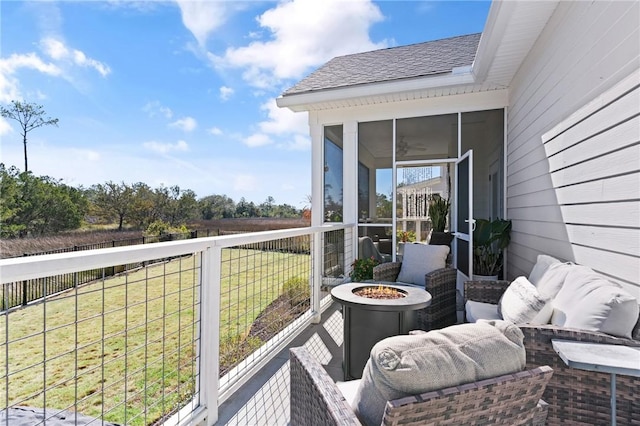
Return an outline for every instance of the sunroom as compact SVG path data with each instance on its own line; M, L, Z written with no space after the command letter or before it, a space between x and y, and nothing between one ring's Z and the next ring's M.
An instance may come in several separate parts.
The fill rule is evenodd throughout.
M432 242L433 226L428 209L430 201L436 194L451 203L445 231L451 234L452 260L460 275L460 283L472 275L472 235L474 218L505 218L505 164L507 91L495 84L475 84L472 69L476 54L482 43L480 35L474 34L436 41L335 58L278 98L278 105L297 111L308 111L313 150L312 173L312 224L317 225L333 222L357 223L357 232L348 244L359 248L358 256L363 257L362 237L370 237L385 260L399 260L402 252L402 232L409 233L411 241ZM373 70L370 76L358 72L362 67ZM345 271L327 269L327 275L339 274Z

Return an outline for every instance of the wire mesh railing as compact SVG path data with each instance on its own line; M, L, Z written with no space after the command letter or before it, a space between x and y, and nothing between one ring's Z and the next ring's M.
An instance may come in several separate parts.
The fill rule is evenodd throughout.
M335 263L350 256L350 231L334 226L218 237L136 246L0 260L2 288L29 280L39 283L39 301L0 314L0 425L16 424L18 416L31 413L27 424L45 424L58 416L79 422L87 419L132 425L196 423L206 417L209 424L215 421L222 393L247 379L256 365L271 356L280 345L311 322L316 302L322 295L322 277L337 279ZM92 281L61 292L51 284L56 276L68 274L79 276L87 271L101 271ZM326 263L326 249L317 250L317 241L324 247L330 242L341 255ZM109 269L124 263L135 263L140 267L110 276ZM4 291L5 304L10 292Z
M151 424L167 416L186 398L193 398L197 389L198 377L197 355L199 322L198 316L200 285L200 254L161 263L116 277L104 275L91 283L48 298L44 279L39 279L43 285L41 302L4 315L0 322L0 350L4 353L0 391L5 407L21 406L51 408L48 414L42 414L42 421L52 420L60 410L66 418L74 419L81 415L121 424L140 425ZM7 416L7 425L18 421L14 412L14 417Z

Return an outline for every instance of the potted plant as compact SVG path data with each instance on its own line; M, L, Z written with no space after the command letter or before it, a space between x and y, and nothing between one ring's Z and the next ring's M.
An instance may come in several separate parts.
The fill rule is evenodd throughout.
M512 225L511 220L497 219L492 221L485 219L477 219L475 222L475 229L473 233L473 269L474 279L485 279L496 280L503 267L503 251L508 245L510 241L510 233Z
M352 270L350 274L351 282L362 282L369 279L373 279L373 268L380 263L380 262L373 257L368 258L356 259L352 264Z
M397 238L398 246L397 255L403 255L404 248L404 244L410 242L416 242L416 235L414 231L407 231L397 230Z
M450 245L453 238L453 234L445 231L450 208L450 201L445 199L438 194L434 194L430 197L428 209L428 214L431 220L432 230L430 241L430 245Z

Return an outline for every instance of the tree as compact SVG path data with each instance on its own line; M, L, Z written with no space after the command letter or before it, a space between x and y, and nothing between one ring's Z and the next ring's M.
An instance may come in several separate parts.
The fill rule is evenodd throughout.
M96 213L103 218L111 221L115 219L118 223L118 228L119 232L123 229L123 225L129 214L134 200L134 191L132 187L127 185L123 182L120 185L110 181L103 185L99 184L92 186L91 189L93 192L93 204L96 209Z
M130 209L128 221L138 229L145 229L152 223L160 219L160 213L156 207L156 195L153 189L146 184L141 182L131 185L134 193L134 199Z
M225 195L210 195L203 198L198 201L200 208L201 215L204 220L227 218L233 218L236 208L235 202L229 197Z
M77 229L81 226L82 220L87 211L88 202L82 191L68 186L47 176L37 177L30 172L21 172L13 166L8 169L0 163L0 216L2 223L0 230L0 236L4 238L21 237L28 235L38 235L49 234L65 230Z
M176 185L169 188L167 201L165 210L163 213L164 220L168 222L171 226L175 227L180 225L199 216L198 205L195 192L191 190L181 190L179 186Z
M273 217L274 215L274 204L275 200L272 196L268 196L266 200L261 204L257 207L260 209L260 216L265 217Z
M31 103L23 103L14 99L9 107L0 106L0 115L5 118L12 119L16 121L20 124L24 147L24 156L25 164L24 171L28 172L27 149L27 136L30 131L36 128L49 125L53 125L58 126L58 118L53 119L49 117L43 118L45 112L42 105Z
M257 217L257 209L254 202L247 202L245 198L241 197L240 201L236 205L235 217L241 218L242 217Z
M376 213L378 218L388 218L392 217L392 200L386 195L382 193L377 193L376 202Z

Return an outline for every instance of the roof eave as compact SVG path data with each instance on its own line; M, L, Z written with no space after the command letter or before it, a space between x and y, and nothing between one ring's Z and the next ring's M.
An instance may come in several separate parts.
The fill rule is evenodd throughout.
M333 102L356 98L388 95L395 93L418 91L433 88L472 84L475 80L470 67L461 67L449 73L431 76L386 82L375 83L314 91L280 96L276 100L278 106L288 108L296 112L309 111L309 105L320 104L326 102Z

